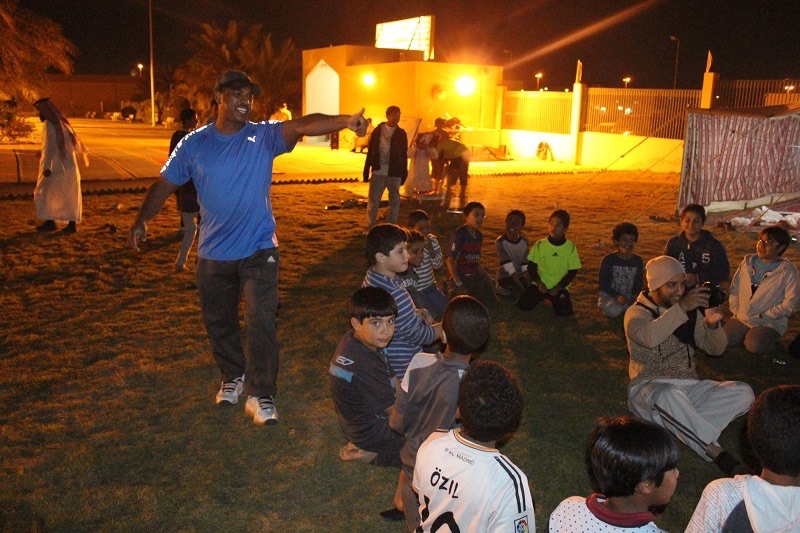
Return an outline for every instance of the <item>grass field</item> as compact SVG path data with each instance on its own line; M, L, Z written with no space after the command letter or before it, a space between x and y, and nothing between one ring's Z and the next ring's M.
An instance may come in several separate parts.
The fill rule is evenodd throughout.
M281 250L279 333L281 357L277 403L282 421L275 427L256 427L240 405L223 410L212 403L219 384L200 315L193 274L171 272L179 246L178 217L173 199L149 227L151 237L140 254L126 247L125 236L142 194L93 195L84 197L84 221L76 235L36 234L31 200L0 201L4 217L0 232L0 401L4 408L0 416L0 530L23 531L43 525L50 531L403 531L403 525L383 523L377 513L389 507L398 471L340 462L335 452L343 443L327 389L327 362L347 326L346 301L364 277L363 208L324 211L323 206L353 196L339 184L274 186L273 193ZM583 462L585 439L597 416L626 414L627 357L621 320L606 319L596 307L597 273L601 257L611 251L610 232L616 222L632 219L641 229L637 251L646 260L659 254L668 238L679 231L676 221L664 222L674 211L676 176L615 173L599 175L540 175L474 178L469 196L486 204L483 263L490 271L497 267L492 240L503 231L505 213L512 208L524 209L528 217L526 233L532 241L545 236L547 216L557 207L569 210L573 219L567 235L577 244L584 268L572 287L575 317L556 320L548 306L523 315L505 300L493 315L493 338L484 357L507 365L518 377L526 393L526 415L520 432L502 451L528 474L536 504L537 531L542 531L552 510L564 497L590 492ZM737 347L719 359L701 358L699 365L703 377L746 380L757 393L774 384L800 382L800 364L780 349L766 358L754 357ZM669 531L682 531L705 484L719 476L717 469L682 447L678 491L659 525ZM754 247L756 235L716 231L735 267ZM433 216L433 229L445 242L462 217L437 211ZM739 455L740 419L723 434L722 444ZM793 321L783 345L800 329ZM797 257L795 245L786 256ZM411 209L404 203L401 218Z

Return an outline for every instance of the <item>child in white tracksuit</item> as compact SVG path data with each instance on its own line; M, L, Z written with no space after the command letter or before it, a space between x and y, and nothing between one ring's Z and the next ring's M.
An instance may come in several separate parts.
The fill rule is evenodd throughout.
M762 230L756 245L757 253L746 255L736 272L730 286L729 308L733 316L724 326L729 346L743 344L750 353L761 354L767 353L787 330L789 317L793 314L800 304L800 275L794 264L781 256L791 242L791 237L786 230L777 226L772 226Z

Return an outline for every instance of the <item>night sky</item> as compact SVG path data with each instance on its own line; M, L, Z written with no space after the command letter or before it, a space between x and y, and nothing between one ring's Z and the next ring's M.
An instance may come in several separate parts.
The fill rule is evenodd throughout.
M542 85L560 91L574 82L576 60L583 61L583 82L593 86L621 87L624 76L632 76L631 87L672 87L677 42L669 40L671 35L680 39L678 88L700 88L709 48L714 56L713 70L721 73L724 79L773 79L800 76L799 0L641 0L486 0L482 1L416 0L386 2L378 0L154 0L155 63L179 66L189 55L186 44L202 22L216 22L224 26L231 18L260 24L280 42L290 37L299 49L345 44L373 45L376 23L433 13L436 17L436 58L453 62L481 62L511 66L505 76L523 81L525 88L535 87L534 72L543 72ZM138 62L149 62L147 0L20 0L20 5L62 24L64 35L80 48L75 63L76 74L129 74Z

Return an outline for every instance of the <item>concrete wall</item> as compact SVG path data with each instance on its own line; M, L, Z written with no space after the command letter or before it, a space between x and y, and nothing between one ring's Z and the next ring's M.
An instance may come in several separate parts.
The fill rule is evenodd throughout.
M611 170L649 170L653 172L676 173L681 172L683 152L683 140L633 136L594 132L581 132L581 142L580 165L602 168L607 167Z
M83 117L87 112L94 111L99 115L101 111L110 112L121 110L120 101L129 100L135 93L140 82L137 77L114 75L76 75L48 74L42 95L50 98L67 117ZM35 114L33 107L29 105L22 109L24 114Z
M509 156L516 157L531 158L536 156L537 149L540 142L546 142L550 145L555 162L556 161L572 163L574 158L574 142L569 134L558 134L518 130L507 130L503 129L501 135L501 144L506 145Z

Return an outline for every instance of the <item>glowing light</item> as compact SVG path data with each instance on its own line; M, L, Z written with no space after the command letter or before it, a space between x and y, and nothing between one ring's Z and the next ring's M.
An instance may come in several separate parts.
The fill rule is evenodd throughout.
M638 15L645 11L654 7L662 1L660 0L646 0L638 4L628 8L555 41L529 53L509 63L505 68L511 69L532 60L546 55L612 27L622 23L629 19Z
M539 72L535 74L535 76L537 83L537 91L540 90L540 82L543 75L541 72Z
M630 115L632 113L632 109L630 108L625 108L624 112L626 116L627 115Z
M788 85L784 87L784 89L787 93L787 94L794 90L795 88L795 86L793 85Z
M632 77L628 76L622 79L623 83L624 81L625 87L627 89L629 82L630 84L631 78Z
M461 75L455 82L455 88L457 93L462 96L468 96L472 95L475 91L476 87L476 83L475 79L468 75Z
M375 83L375 76L372 74L368 73L363 76L362 81L366 86L373 86Z

